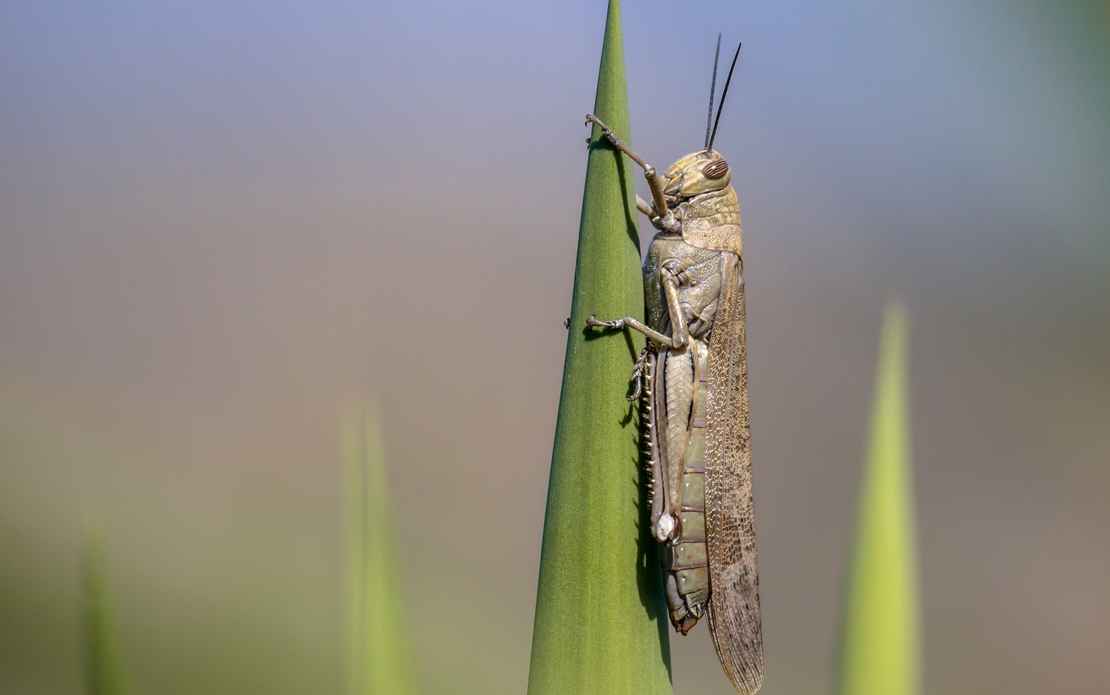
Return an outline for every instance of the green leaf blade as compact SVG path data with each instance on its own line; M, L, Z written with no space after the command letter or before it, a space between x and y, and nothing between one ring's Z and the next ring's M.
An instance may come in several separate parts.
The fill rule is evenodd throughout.
M529 695L589 693L671 693L669 652L657 554L649 533L646 494L640 465L638 413L626 401L631 370L645 339L637 333L594 332L584 324L591 314L606 319L632 316L643 320L643 284L635 219L634 169L628 159L611 147L594 127L586 176L566 359L550 474L529 679ZM594 111L622 140L629 141L629 121L619 1L610 0Z
M851 568L841 639L838 692L842 695L916 695L920 688L920 630L917 552L914 522L906 373L906 319L903 309L893 305L886 312L873 410L868 457L862 488L855 554Z
M86 669L86 692L90 695L128 695L132 692L124 664L115 615L109 594L103 534L98 523L88 518L85 523L83 538L83 548L84 610L83 621Z
M348 687L350 695L415 695L416 689L403 605L403 597L393 545L384 445L380 416L374 407L347 414L343 429L343 453L346 482L347 528L347 568L349 631L349 652Z

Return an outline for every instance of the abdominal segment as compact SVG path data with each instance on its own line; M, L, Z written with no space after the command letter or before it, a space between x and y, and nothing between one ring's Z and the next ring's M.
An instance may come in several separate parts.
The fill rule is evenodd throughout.
M685 635L703 615L710 593L705 530L705 457L707 346L703 341L693 338L686 349L661 349L655 374L651 408L653 475L653 531L663 545L663 565L666 597L672 625Z

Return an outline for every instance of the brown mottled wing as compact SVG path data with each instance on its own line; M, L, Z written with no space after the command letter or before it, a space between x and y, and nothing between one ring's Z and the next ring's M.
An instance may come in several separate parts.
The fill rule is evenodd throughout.
M706 519L711 592L709 611L710 628L720 661L730 680L741 694L751 695L759 689L764 673L752 492L745 336L745 306L740 260L735 254L724 252L725 260L720 301L709 344L707 460L706 481Z

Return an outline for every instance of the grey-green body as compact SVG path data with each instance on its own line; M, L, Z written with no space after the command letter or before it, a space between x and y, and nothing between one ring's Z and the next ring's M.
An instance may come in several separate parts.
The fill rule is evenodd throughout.
M678 266L685 275L675 289L691 341L679 348L655 344L656 354L648 358L645 395L652 473L652 528L664 547L665 593L674 626L685 634L703 615L710 591L705 527L705 444L708 340L720 296L722 252L696 248L685 243L680 235L661 231L650 245L644 267L646 316L648 327L665 335L673 334L666 293L661 277L665 266ZM666 516L675 521L665 523L661 532L660 521Z

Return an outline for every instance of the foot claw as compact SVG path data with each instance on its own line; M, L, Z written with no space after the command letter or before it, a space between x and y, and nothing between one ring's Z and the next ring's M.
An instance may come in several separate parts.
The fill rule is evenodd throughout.
M634 403L642 395L642 384L645 364L647 356L649 352L649 347L644 347L634 365L630 380L634 385L633 393L628 398L628 403Z

